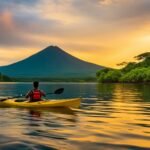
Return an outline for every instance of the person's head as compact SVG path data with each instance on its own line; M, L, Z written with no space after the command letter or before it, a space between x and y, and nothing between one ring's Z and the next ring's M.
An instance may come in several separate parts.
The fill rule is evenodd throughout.
M38 81L34 81L33 83L33 87L37 89L39 85L39 82Z

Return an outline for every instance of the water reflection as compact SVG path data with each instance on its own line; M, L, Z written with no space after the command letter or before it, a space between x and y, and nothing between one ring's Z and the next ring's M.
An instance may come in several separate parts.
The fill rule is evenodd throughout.
M38 118L40 118L42 113L39 111L29 110L29 114L33 117Z
M117 150L123 149L127 150L132 149L149 149L150 147L149 140L150 142L150 93L149 95L150 85L138 84L139 85L131 84L102 84L86 83L82 84L72 83L59 83L47 84L41 84L42 89L52 91L60 87L65 87L65 92L61 95L47 97L50 98L57 98L84 97L80 109L66 109L62 108L56 109L24 109L2 108L0 110L0 141L4 141L5 139L4 145L0 142L0 149L4 148L8 149L11 147L29 149L67 149L80 150L85 149L89 150L93 149L95 150L104 149ZM9 88L11 86L12 94L16 94L20 90L24 92L29 88L30 84L2 85L0 83L0 93L4 96L10 93Z
M38 117L38 118L42 117L42 113L47 112L57 113L61 114L65 114L76 115L75 113L76 112L72 110L74 109L69 108L65 108L61 107L63 108L59 107L61 108L40 108L42 109L38 108L34 109L35 108L30 109L26 109L29 110L29 114L33 117Z

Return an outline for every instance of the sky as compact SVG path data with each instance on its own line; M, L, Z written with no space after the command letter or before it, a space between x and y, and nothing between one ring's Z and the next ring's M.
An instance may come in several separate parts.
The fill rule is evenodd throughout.
M0 2L0 65L7 65L23 59L51 45L56 45L71 54L83 60L109 67L117 67L117 64L126 61L133 61L133 57L144 52L150 51L150 0L4 0Z

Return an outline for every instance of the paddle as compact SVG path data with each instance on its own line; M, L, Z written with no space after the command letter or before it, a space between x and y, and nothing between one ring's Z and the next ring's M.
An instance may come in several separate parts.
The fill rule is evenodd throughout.
M63 93L64 89L65 88L60 88L56 90L55 89L54 93L46 93L46 95L53 94L59 94Z
M63 93L64 89L65 88L60 88L56 90L52 93L46 93L46 95L53 94L59 94ZM24 96L26 95L24 95L20 94L22 95L12 97L8 97L3 99L0 99L0 102L2 102L9 99L20 98Z

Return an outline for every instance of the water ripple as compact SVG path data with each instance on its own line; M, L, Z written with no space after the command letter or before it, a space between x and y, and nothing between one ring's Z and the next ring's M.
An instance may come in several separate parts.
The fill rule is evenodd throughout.
M61 108L57 109L41 109L37 110L8 108L0 108L0 149L5 150L43 150L81 150L83 149L90 150L108 149L113 150L146 150L150 149L150 93L149 95L150 85L133 85L111 84L82 84L66 84L68 83L47 84L49 83L41 85L46 89L51 89L58 86L65 87L66 93L61 97L77 97L81 96L84 97L80 108L78 109ZM11 84L11 87L14 92L22 87L22 91L26 89L30 85L26 84ZM4 85L0 85L1 89L4 87L4 91L1 95L8 92L9 84ZM76 92L71 95L68 91L73 88Z

